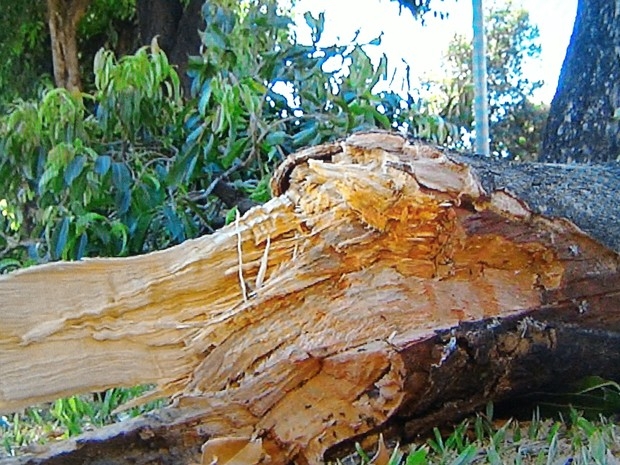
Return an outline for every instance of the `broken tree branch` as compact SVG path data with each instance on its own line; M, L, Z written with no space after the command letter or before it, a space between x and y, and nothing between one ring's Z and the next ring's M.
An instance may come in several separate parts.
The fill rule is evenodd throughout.
M564 219L552 219L532 212L522 198L503 190L488 189L503 179L493 162L485 175L481 161L466 163L462 159L389 133L360 133L340 143L308 149L288 158L273 178L274 199L216 233L163 251L138 257L49 264L0 277L2 324L0 331L0 411L9 411L70 394L145 383L158 385L152 396L173 396L173 406L155 415L107 429L18 463L49 463L60 454L72 463L92 463L103 454L115 463L157 463L139 452L160 445L158 460L207 463L222 443L257 461L268 456L273 463L316 463L348 447L353 440L383 431L408 437L442 422L454 420L489 402L585 374L598 374L620 381L620 321L618 255ZM114 450L125 443L123 455Z

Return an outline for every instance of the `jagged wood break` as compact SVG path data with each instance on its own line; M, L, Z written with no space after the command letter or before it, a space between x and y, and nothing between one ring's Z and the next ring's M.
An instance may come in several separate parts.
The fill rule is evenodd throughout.
M66 395L140 383L156 383L155 396L172 396L175 404L159 414L114 426L17 463L49 463L62 452L66 463L90 463L105 457L118 463L211 463L212 458L238 453L247 464L260 461L316 463L350 445L353 438L370 437L380 431L409 437L442 421L453 420L485 403L587 373L620 379L619 289L618 255L591 239L566 220L547 218L531 213L524 203L503 191L485 192L473 169L426 144L414 143L390 133L359 133L342 142L308 149L286 159L272 180L273 199L218 232L160 252L137 257L51 264L14 273L0 278L0 410L6 412Z

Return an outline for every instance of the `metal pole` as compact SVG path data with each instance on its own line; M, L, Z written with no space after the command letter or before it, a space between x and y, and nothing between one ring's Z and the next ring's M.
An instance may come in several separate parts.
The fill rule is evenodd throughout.
M473 54L472 58L473 62L474 98L474 109L475 131L476 135L475 142L475 150L477 154L489 156L490 152L489 145L488 95L487 86L486 45L484 26L484 20L482 4L482 0L472 0L473 12Z

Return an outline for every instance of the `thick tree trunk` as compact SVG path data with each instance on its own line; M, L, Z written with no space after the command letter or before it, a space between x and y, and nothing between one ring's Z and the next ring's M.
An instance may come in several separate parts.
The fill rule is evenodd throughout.
M171 62L176 64L178 67L185 93L189 98L191 91L191 80L187 74L189 57L200 55L201 41L199 31L205 28L202 10L205 0L189 0L179 24L179 31L177 35L174 47L170 53Z
M179 0L138 0L136 5L141 44L146 45L151 43L152 39L157 36L158 42L170 59L171 63L177 65L186 96L190 93L191 83L186 73L189 55L198 55L201 43L198 29L204 28L202 14L202 7L205 2L204 0L190 0L185 9Z
M447 155L430 146L408 142L396 134L370 133L353 135L344 142L307 149L285 160L271 184L275 198L216 233L161 252L123 259L100 259L35 267L0 278L0 412L69 394L139 383L157 383L155 396L173 395L174 405L159 413L99 431L39 455L0 463L55 464L212 463L212 456L240 452L250 464L268 455L273 463L317 463L350 447L353 441L383 433L406 438L462 416L486 404L590 374L620 381L620 257L564 219L551 219L530 211L522 200L505 191L514 184L514 191L551 182L561 195L582 196L581 203L561 216L570 217L590 204L586 189L598 189L587 166L583 180L577 166L525 165L523 176L511 165ZM558 210L542 188L533 196L538 210ZM602 215L618 223L618 199L609 197ZM620 244L618 231L611 228L600 235L609 244ZM569 169L572 185L560 182L556 169Z
M179 0L137 0L136 7L141 45L146 45L150 44L153 38L157 35L159 45L166 54L170 54L175 45L179 22L183 14L183 6Z
M543 140L541 161L568 162L615 161L620 155L620 119L617 112L620 107L620 9L618 1L600 0L579 0L574 28L561 73L556 94L552 102Z
M62 87L72 90L80 90L81 84L77 45L77 25L85 13L90 0L47 0L48 14L48 22L51 39L55 83L57 87Z

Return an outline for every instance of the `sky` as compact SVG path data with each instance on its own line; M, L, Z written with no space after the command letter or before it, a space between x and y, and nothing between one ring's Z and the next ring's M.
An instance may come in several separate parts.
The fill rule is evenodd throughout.
M321 44L350 42L359 28L359 42L367 42L383 33L381 46L364 48L375 61L384 53L388 56L388 66L397 72L393 89L398 91L405 75L405 62L411 66L414 75L438 78L442 77L440 65L451 38L456 34L472 35L472 4L470 0L446 0L433 2L442 9L449 12L449 18L441 20L428 15L424 25L412 18L407 10L400 15L398 3L388 0L298 0L295 8L298 37L309 42L309 31L304 25L303 12L311 11L315 17L320 11L325 11L325 30ZM532 80L542 79L546 84L534 95L536 100L550 103L555 91L560 71L572 30L577 6L577 0L513 0L514 6L521 6L530 12L530 21L540 28L541 59L525 65L524 73ZM492 4L495 0L482 0L485 6Z

